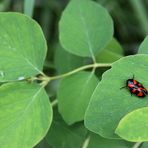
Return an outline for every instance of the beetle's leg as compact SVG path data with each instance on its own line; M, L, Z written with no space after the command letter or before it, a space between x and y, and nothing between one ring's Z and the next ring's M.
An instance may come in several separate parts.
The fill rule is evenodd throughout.
M119 89L127 88L126 87L128 86L124 86Z
M133 73L133 78L132 79L136 78L135 77Z

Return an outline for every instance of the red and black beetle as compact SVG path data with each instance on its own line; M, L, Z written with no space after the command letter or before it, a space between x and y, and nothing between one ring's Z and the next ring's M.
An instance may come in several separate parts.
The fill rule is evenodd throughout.
M130 79L126 80L126 86L122 87L121 89L126 87L127 88L128 88L131 93L131 96L133 94L137 96L138 97L144 98L148 93L146 89L145 88L141 83L134 79L134 75L132 79Z

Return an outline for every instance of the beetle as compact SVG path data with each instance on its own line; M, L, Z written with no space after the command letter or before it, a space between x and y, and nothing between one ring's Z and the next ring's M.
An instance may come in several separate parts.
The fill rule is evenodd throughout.
M144 98L148 93L146 88L139 82L135 79L134 80L134 75L133 78L129 79L126 80L126 86L120 88L120 89L124 88L128 88L131 93L131 96L133 94L140 98Z

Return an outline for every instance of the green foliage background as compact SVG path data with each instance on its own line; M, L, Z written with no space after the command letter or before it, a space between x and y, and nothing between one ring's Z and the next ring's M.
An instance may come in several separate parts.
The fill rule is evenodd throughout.
M148 122L148 110L147 101L148 97L140 100L135 96L131 96L127 89L119 90L125 83L126 79L132 78L133 76L148 89L147 71L148 63L148 37L145 36L148 34L148 2L136 0L123 1L107 0L46 0L0 0L0 80L1 84L0 91L0 147L6 148L8 147L17 148L21 147L28 148L32 147L39 148L98 148L96 147L105 148L109 146L115 148L130 148L134 146L144 148L148 147L148 132L147 128ZM69 76L54 77L71 71L77 69L77 73ZM84 67L83 71L79 71L79 67ZM19 12L19 13L8 13L8 11ZM26 16L20 14L25 14Z

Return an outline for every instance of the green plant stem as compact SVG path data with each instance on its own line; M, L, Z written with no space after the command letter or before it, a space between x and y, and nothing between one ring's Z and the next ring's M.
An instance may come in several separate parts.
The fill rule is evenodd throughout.
M52 107L56 106L58 102L58 100L56 98L55 100L51 102Z
M136 144L132 147L135 148L140 148L140 146L142 143L143 142L139 142L135 143Z
M87 148L89 144L90 140L90 136L88 137L87 138L84 142L82 146L82 148Z
M24 13L29 16L32 17L33 15L33 11L35 3L35 0L25 0L24 3Z
M96 59L93 53L92 54L92 59L94 64L98 63L96 61Z
M89 68L93 68L92 73L94 73L96 68L99 67L111 67L111 63L93 63L95 64L86 65L78 68L74 70L64 74L56 76L51 77L47 76L40 77L38 78L33 79L36 80L40 80L44 81L40 84L43 86L46 86L47 85L49 81L58 79L63 78L67 76L69 76L73 74L82 70L88 69ZM58 102L56 98L53 102L51 102L52 107L56 106ZM86 145L84 141L84 145L83 148L86 148L85 144ZM86 144L88 140L89 142L89 138L86 139Z
M38 77L34 77L30 79L31 82L35 80L39 80L42 81L40 84L45 87L50 81L59 79L64 78L64 77L69 76L82 70L88 69L89 68L93 68L92 71L94 73L96 68L99 67L111 67L111 63L93 63L95 64L86 65L73 70L67 73L60 75L51 77L44 74L41 75L43 76Z
M86 65L78 68L74 70L64 74L56 76L50 77L49 76L50 80L53 80L63 78L67 76L71 75L82 70L88 69L89 68L93 68L95 71L95 68L100 67L111 67L111 63L96 63L94 64Z

